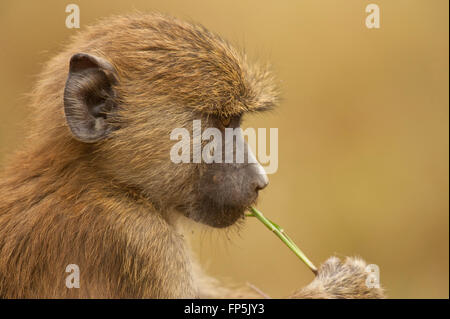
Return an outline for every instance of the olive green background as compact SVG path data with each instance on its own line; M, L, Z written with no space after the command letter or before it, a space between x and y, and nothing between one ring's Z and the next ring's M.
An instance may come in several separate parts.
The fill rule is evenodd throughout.
M258 206L266 215L283 226L311 259L318 264L331 255L360 255L381 268L381 280L391 298L449 298L449 82L448 1L382 0L314 1L183 1L129 0L125 1L74 1L81 9L81 29L101 17L135 10L158 11L199 22L246 50L252 59L271 63L281 84L283 102L275 112L246 118L245 127L277 127L279 131L279 170L270 177L270 185L261 194ZM28 101L26 96L44 62L54 55L76 30L65 28L65 7L70 1L3 1L0 6L0 162L22 142L27 129L24 125ZM238 232L232 230L221 232L200 227L195 229L194 246L198 256L211 274L238 284L250 282L272 296L282 297L313 279L312 274L278 239L254 219ZM365 5L377 3L381 10L381 29L365 28Z

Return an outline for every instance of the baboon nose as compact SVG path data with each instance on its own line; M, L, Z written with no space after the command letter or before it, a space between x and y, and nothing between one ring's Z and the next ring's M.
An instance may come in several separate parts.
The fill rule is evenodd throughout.
M264 189L269 183L269 181L267 176L264 172L264 174L258 174L256 178L255 189L257 191Z
M266 174L266 173L262 167L260 165L258 168L258 173L256 174L255 189L257 191L266 188L267 185L269 185L269 179Z

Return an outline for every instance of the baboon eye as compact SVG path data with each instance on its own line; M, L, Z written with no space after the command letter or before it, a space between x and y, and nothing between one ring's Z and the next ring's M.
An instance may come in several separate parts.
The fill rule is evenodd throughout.
M225 117L227 118L223 118L222 117L221 122L224 127L228 127L230 125L231 121L231 117Z

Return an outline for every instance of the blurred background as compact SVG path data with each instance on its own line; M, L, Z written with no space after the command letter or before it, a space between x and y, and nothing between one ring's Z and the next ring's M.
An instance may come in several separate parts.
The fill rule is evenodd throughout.
M81 29L101 17L136 10L161 12L201 23L247 51L254 60L271 63L281 84L283 100L276 112L247 118L243 126L279 128L279 167L277 173L270 175L270 186L261 193L258 207L267 216L284 227L303 251L318 265L334 253L339 256L358 255L380 267L380 279L391 298L449 298L449 4L447 0L423 1L410 0L290 1L159 1L155 0L99 1L2 1L0 5L0 163L23 141L26 132L27 96L43 64L60 50L63 44L78 30L65 28L65 6L70 3L78 3L81 13ZM194 231L194 250L210 274L237 284L251 283L273 297L283 297L314 279L312 273L272 234L256 220L250 219L240 233L215 231L200 227ZM377 3L381 11L381 29L367 29L365 8L368 3Z

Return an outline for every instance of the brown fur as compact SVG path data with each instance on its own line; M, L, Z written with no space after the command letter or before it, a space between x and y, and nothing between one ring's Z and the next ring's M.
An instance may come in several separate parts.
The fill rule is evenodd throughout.
M32 94L33 120L27 145L11 159L0 180L0 298L67 298L184 298L207 297L258 297L244 290L232 290L205 276L194 262L177 225L179 219L177 209L184 205L196 205L192 195L199 168L187 169L182 165L175 165L168 160L170 128L187 125L197 116L227 116L272 108L278 99L269 72L248 65L245 57L220 38L202 27L157 14L148 15L138 14L111 18L100 22L76 36L68 47L46 65ZM73 138L66 124L63 108L63 98L69 60L78 51L103 58L114 66L119 80L114 98L120 107L113 122L119 126L103 141L91 144L81 143ZM349 261L331 269L327 263L312 284L293 296L314 298L381 297L381 290L364 288L364 269ZM81 286L78 290L65 288L65 269L68 264L78 264L81 271Z

